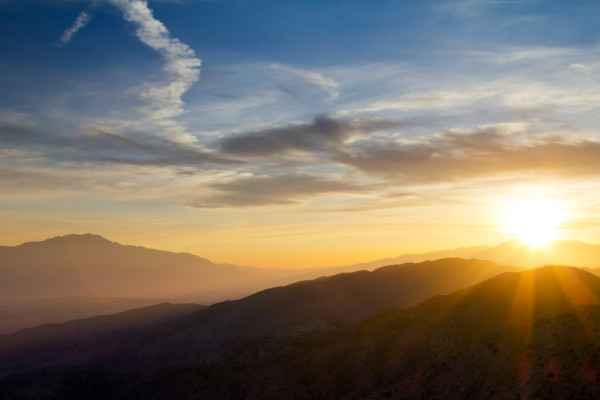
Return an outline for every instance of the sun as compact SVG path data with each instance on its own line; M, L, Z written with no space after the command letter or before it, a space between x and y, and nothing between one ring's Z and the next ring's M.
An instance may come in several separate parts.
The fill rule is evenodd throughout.
M552 241L557 239L562 222L566 219L564 208L560 202L556 200L546 199L525 199L521 200L512 201L502 216L502 223L501 232L514 235L521 241L533 248L546 246Z

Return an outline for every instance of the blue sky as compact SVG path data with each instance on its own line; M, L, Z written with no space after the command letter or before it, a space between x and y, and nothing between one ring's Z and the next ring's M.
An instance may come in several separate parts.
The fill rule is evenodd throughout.
M595 161L600 154L597 107L600 100L599 3L594 1L478 0L430 1L280 1L0 0L0 217L7 222L0 229L0 238L6 245L62 233L94 231L122 241L198 253L216 260L291 266L290 255L311 253L302 263L314 265L357 261L409 251L506 240L497 228L499 209L514 199L536 197L559 199L573 215L563 229L564 237L598 241L598 174Z

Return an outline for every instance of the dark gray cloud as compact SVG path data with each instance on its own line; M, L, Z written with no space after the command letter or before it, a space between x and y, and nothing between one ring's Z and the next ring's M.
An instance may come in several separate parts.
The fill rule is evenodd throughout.
M15 149L40 155L36 167L43 169L51 159L66 160L76 167L84 163L113 163L146 166L164 166L187 167L178 172L180 176L204 173L203 166L256 172L224 182L208 184L203 189L204 196L198 196L191 201L193 206L207 208L256 206L301 203L316 197L334 193L362 193L383 196L392 187L401 192L408 185L442 182L466 182L471 179L528 177L532 178L566 178L596 176L600 174L600 142L555 134L508 130L498 127L467 133L448 133L431 136L400 137L389 135L389 130L402 126L409 126L412 122L386 119L339 120L320 115L310 123L244 134L224 139L218 143L221 152L183 143L169 141L161 137L137 134L121 135L105 127L91 125L70 136L45 134L34 125L18 118L0 118L0 145L4 149ZM290 172L283 173L272 160L281 160L280 164L293 165L288 171L316 160L323 170L353 170L388 182L378 185L360 185L348 179L348 174L328 174L324 172ZM44 188L51 177L25 174L22 179ZM19 175L5 171L5 183L15 186L19 180ZM59 185L69 186L69 179L59 179L53 181ZM48 131L59 132L52 125Z
M600 142L581 140L574 143L561 136L531 137L507 134L493 129L469 134L446 134L405 143L392 142L362 143L341 151L334 157L336 161L347 165L369 174L384 176L410 183L425 183L514 174L523 174L544 176L565 177L597 175L600 171Z
M242 164L242 162L224 157L197 146L174 142L159 137L141 136L135 140L93 126L85 132L77 136L73 144L79 148L87 150L84 156L92 158L99 161L138 165L154 165L159 166L170 165L179 166L183 165L198 166L206 164Z
M225 157L197 146L170 141L163 138L138 134L136 140L111 132L107 129L93 126L84 129L75 134L69 136L43 132L33 124L23 123L7 120L0 120L0 144L5 148L14 148L45 153L47 157L52 158L54 153L69 153L70 161L91 162L105 162L138 165L154 165L159 166L170 165L179 166L183 165L200 166L207 164L227 165L240 164L244 162ZM48 131L58 131L57 127L53 127Z
M241 177L228 182L213 184L209 186L219 192L215 195L194 201L191 205L202 208L243 207L285 204L295 204L320 195L335 193L352 193L367 192L375 188L371 186L362 186L348 182L342 177L321 176L307 173L295 172L274 176L255 176Z
M63 147L70 144L70 138L58 135L47 135L37 130L33 124L13 118L0 119L0 144L4 147L12 147L25 148L29 150L33 150L42 147L52 146Z
M76 140L79 147L85 148L89 150L97 150L102 149L106 150L127 151L145 151L154 152L154 146L150 144L145 144L108 131L98 127L88 127L85 133L76 136Z
M245 164L241 161L232 159L219 156L219 155L189 146L172 143L165 143L153 146L146 146L145 150L141 151L99 151L99 149L94 149L94 155L90 159L95 161L135 165L164 166L192 166L199 167L207 165L238 165Z
M291 125L279 128L236 135L222 140L218 145L223 152L240 156L261 157L273 155L280 155L292 152L316 152L327 151L340 145L353 135L369 133L381 130L390 129L398 126L402 123L397 120L388 120L376 118L354 121L346 121L333 119L324 115L315 117L311 124Z

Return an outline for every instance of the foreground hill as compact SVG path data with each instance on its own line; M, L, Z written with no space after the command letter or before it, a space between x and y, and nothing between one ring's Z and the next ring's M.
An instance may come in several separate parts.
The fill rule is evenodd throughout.
M323 335L280 346L256 363L248 362L250 354L258 354L255 343L237 348L227 361L211 371L208 379L204 379L205 389L204 398L235 398L237 392L264 398L284 398L286 393L295 398L313 397L320 398L589 398L600 395L600 279L584 270L564 267L545 267L540 269L518 273L507 273L448 296L439 296L409 310L386 312L338 334ZM211 379L226 371L233 376L224 385Z
M171 324L184 317L206 307L198 304L180 304L162 303L150 306L122 312L117 314L100 316L72 321L60 324L49 324L22 330L15 334L0 336L0 365L5 366L9 365L16 370L27 370L33 367L47 366L49 360L57 360L54 366L84 364L89 361L86 357L87 353L81 349L94 342L99 352L104 343L112 343L111 337L114 333L124 329L141 334L148 329L161 325ZM105 353L107 358L118 357L120 349L111 347L110 351L118 355ZM123 357L118 360L125 363L128 357ZM1 377L5 368L0 368Z
M65 350L61 336L58 343L53 341L56 329L68 333L71 327L67 324L48 327L44 326L0 337L0 375L43 366L83 365L115 369L142 367L172 363L195 362L214 357L234 339L246 336L269 335L296 336L303 332L336 329L371 316L380 311L394 307L401 308L413 306L432 296L451 292L515 268L487 261L455 259L444 259L430 262L383 267L372 272L362 271L313 280L265 290L240 300L219 303L165 324L161 321L148 325L142 332L135 326L121 326L99 339L95 331L90 334L78 333L72 345ZM41 352L39 338L44 338ZM87 320L77 321L85 325Z
M119 373L91 370L52 374L33 385L12 392L7 398L26 399L41 395L54 398L73 398L92 393L94 399L124 398L135 399L234 399L247 398L292 399L326 398L337 399L488 399L543 398L578 399L597 398L600 393L600 278L583 270L565 267L546 267L518 273L506 273L450 295L435 297L413 308L385 312L344 330L312 334L297 338L256 338L239 342L215 362L193 366L174 366L143 372Z

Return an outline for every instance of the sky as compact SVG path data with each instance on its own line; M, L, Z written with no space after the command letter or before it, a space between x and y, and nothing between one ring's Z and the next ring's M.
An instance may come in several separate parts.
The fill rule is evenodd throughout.
M501 242L513 238L501 226L503 212L514 202L535 198L559 202L567 217L561 222L560 238L600 243L600 136L598 132L600 93L600 1L485 0L405 1L177 0L0 0L0 245L11 245L71 233L93 232L122 243L197 254L217 262L280 268L346 265L407 253Z

